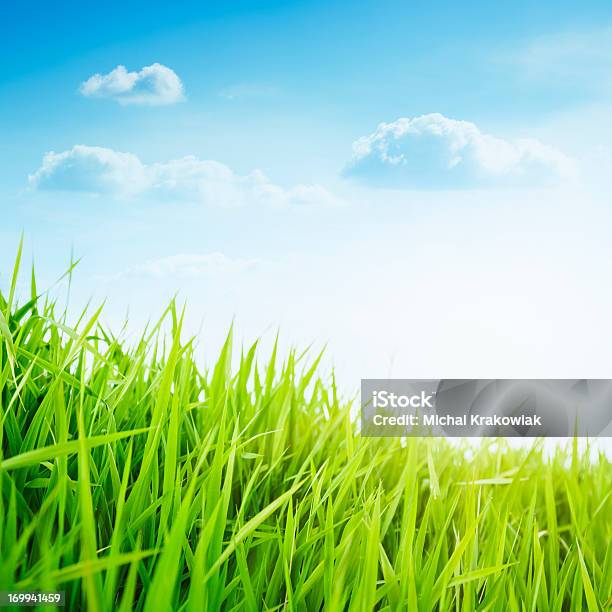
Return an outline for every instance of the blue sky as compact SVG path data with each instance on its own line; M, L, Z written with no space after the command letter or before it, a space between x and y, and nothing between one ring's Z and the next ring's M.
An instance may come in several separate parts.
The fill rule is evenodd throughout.
M62 273L72 248L82 258L76 300L108 297L107 318L117 324L129 306L135 327L155 314L176 290L190 302L192 331L204 328L214 344L234 316L242 337L252 339L280 327L288 343L327 343L349 386L360 377L394 374L406 376L593 376L602 373L612 334L605 331L612 294L603 283L612 254L606 229L612 221L607 195L612 157L612 8L603 0L579 8L572 2L358 2L325 2L143 3L11 3L0 21L0 211L0 283L5 281L20 233L47 284Z

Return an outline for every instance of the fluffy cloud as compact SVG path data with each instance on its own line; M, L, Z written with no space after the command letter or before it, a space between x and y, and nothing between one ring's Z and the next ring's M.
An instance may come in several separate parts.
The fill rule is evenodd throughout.
M42 165L29 179L30 185L39 189L47 190L76 191L127 196L141 192L150 186L150 173L137 156L100 147L92 147L84 145L76 145L72 149L59 153L49 152L44 155Z
M95 74L81 84L80 91L84 96L111 98L122 104L165 105L176 103L184 99L184 89L181 80L173 70L159 63L155 63L138 71L129 72L124 66L120 65L107 74Z
M322 187L317 185L298 185L287 189L272 183L261 171L256 170L246 175L238 175L227 166L217 161L203 160L193 156L147 165L142 163L135 154L118 152L107 148L76 145L72 149L60 153L50 152L45 154L41 167L29 177L30 186L40 190L78 191L124 198L135 197L150 197L175 201L197 202L208 205L235 206L265 204L274 206L319 204L328 205L338 203L337 199Z
M391 123L381 123L373 134L358 139L353 145L353 158L344 173L381 186L423 188L453 188L504 185L516 186L553 184L559 181L572 178L577 173L573 161L554 148L534 139L505 140L482 132L471 122L450 119L437 113L411 118L401 118Z

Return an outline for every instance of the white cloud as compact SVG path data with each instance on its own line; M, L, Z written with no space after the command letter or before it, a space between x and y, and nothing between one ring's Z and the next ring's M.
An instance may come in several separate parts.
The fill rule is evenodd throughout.
M123 105L133 104L152 105L164 105L173 104L184 100L184 89L181 80L173 70L159 63L143 67L140 71L129 72L124 66L120 65L107 74L95 74L81 84L79 91L85 96L111 98Z
M262 171L256 170L246 175L236 174L231 168L217 161L203 160L193 156L146 165L134 154L118 152L107 148L76 145L71 149L60 153L50 152L45 154L41 167L29 177L30 186L40 190L76 191L125 198L143 197L225 206L262 205L280 206L303 205L331 205L339 203L335 197L319 185L298 185L288 189L272 183Z
M576 169L574 162L558 150L535 139L505 140L482 132L474 123L450 119L437 112L413 118L401 118L391 123L381 123L374 133L357 140L353 145L353 159L344 173L381 186L423 188L448 188L505 185L515 186L551 184L575 177Z
M136 155L116 151L107 148L76 145L72 149L59 153L49 152L44 155L42 165L29 179L30 184L37 188L46 190L77 191L104 194L130 195L139 193L147 188L150 183L149 172Z
M207 277L226 277L231 274L237 274L251 270L259 264L259 260L249 259L231 258L219 252L215 252L208 254L182 254L149 260L147 262L130 267L113 278L114 280L125 277L139 276L150 277L157 279L168 278L186 280L199 279Z

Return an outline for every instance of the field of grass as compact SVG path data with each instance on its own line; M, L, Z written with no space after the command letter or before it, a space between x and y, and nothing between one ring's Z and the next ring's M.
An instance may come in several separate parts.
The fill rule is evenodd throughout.
M30 301L16 304L17 264L10 290L0 300L0 591L64 590L67 609L112 610L474 610L601 610L611 606L612 572L612 469L603 454L592 461L575 446L547 459L539 445L529 451L508 448L502 439L486 443L471 455L439 439L364 439L357 433L349 402L341 400L332 380L320 380L316 359L294 353L282 360L274 353L262 362L254 345L246 350L232 349L231 334L210 371L200 371L194 359L193 341L181 339L182 314L171 304L160 322L128 345L100 325L98 310L69 324L62 310L38 293L33 275ZM232 371L232 350L240 351L239 367Z

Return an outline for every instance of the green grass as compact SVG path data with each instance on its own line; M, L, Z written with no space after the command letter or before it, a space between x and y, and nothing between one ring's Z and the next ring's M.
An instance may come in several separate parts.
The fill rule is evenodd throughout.
M471 456L441 439L361 439L348 403L341 400L333 380L320 380L317 361L293 352L281 361L275 351L262 363L254 346L240 353L239 366L232 372L232 334L209 372L197 368L192 341L181 340L182 315L172 303L160 321L129 346L99 324L99 310L68 326L64 312L37 291L33 274L30 301L16 304L17 261L9 293L0 297L0 590L65 590L68 609L117 610L322 610L598 610L610 607L612 582L611 511L612 469L603 454L591 461L577 444L546 459L540 444L529 450L510 449L502 439L486 443Z

